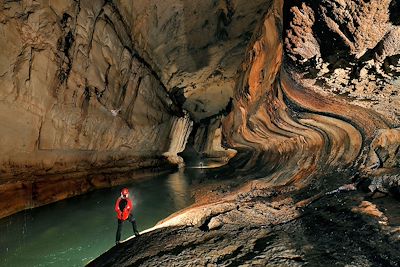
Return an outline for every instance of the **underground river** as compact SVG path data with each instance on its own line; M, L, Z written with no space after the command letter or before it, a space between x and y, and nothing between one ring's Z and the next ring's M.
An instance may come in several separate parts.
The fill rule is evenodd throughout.
M119 195L120 190L123 186L116 187L99 190L34 209L23 211L0 220L0 266L82 266L114 245L116 228L117 224L114 209L115 201ZM203 171L199 169L181 169L175 173L159 174L140 179L126 186L133 195L134 210L133 214L137 221L138 229L142 231L153 226L159 221L174 212L188 206L193 203L191 190L195 184L204 179ZM132 235L132 227L127 221L123 227L121 239L124 239Z

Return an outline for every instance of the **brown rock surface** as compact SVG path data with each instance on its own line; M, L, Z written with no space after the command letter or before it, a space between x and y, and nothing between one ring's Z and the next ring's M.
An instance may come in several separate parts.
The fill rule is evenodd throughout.
M184 149L194 121L213 116L226 108L233 94L235 75L255 26L268 8L270 1L263 0L251 1L155 1L89 1L56 0L52 1L3 1L0 5L0 45L7 48L0 52L0 147L3 153L0 157L0 190L24 179L33 180L47 176L77 173L82 175L107 172L112 168L139 168L138 162L141 157L146 167L150 161L155 167L166 166L161 154L175 165L183 165L182 158L176 155ZM207 124L204 129L211 134L198 138L207 147L202 151L223 163L236 153L221 147L221 123L219 117L211 127ZM63 197L40 196L47 201L33 201L34 206ZM64 196L93 189L67 191ZM87 188L84 184L74 183L78 187ZM0 213L0 217L10 213L11 208L5 213ZM14 212L25 206L19 205Z
M291 77L302 85L313 89L324 95L335 96L339 95L352 104L374 110L380 113L393 125L399 126L399 96L400 84L398 78L400 71L400 54L399 47L400 41L398 23L396 16L399 9L398 2L394 0L380 1L335 1L325 0L323 1L295 1L285 3L286 24L285 35L287 62L287 67L297 73Z
M399 245L395 230L381 226L378 220L364 213L384 214L355 191L342 196L349 187L342 185L369 179L369 191L389 193L399 188L399 73L398 1L337 0L177 1L84 1L8 1L2 3L0 11L1 45L6 48L0 54L0 143L1 199L7 199L13 192L22 196L27 193L31 198L20 198L10 209L2 208L2 216L31 205L38 205L124 181L114 177L114 173L140 168L164 167L169 162L183 164L179 154L185 149L187 140L191 139L194 150L206 156L230 160L226 166L209 173L211 179L226 179L202 197L202 202L165 220L153 232L113 249L92 264L99 265L170 265L178 259L180 265L311 265L352 263L356 266L397 266L400 261L398 251Z
M133 2L129 0L117 0L116 4L127 21L131 33L132 39L141 55L150 63L168 89L190 113L195 121L211 116L224 109L233 93L237 69L241 62L247 45L257 24L270 5L270 0L255 0L251 1L239 0L217 0L195 1L185 0L181 1L171 0L162 1L154 0L141 0Z
M188 266L322 266L345 265L351 260L353 266L398 266L399 257L398 252L400 238L396 238L396 228L374 204L363 200L357 192L331 195L308 201L308 205L294 205L295 199L304 197L298 192L290 190L283 191L269 188L252 191L245 191L230 204L218 205L219 211L213 214L208 207L203 206L192 208L166 221L158 228L110 249L87 266L157 266L161 265ZM183 218L193 218L193 215L205 218L194 227Z
M0 72L0 146L2 152L0 156L0 198L3 203L10 188L17 187L21 180L31 181L18 190L31 199L23 204L6 202L10 206L0 212L0 217L27 207L35 206L87 191L96 187L77 180L62 182L69 185L62 186L59 182L53 182L66 191L54 197L41 186L50 186L53 175L63 180L73 173L81 175L109 172L114 169L167 166L161 155L166 151L170 157L183 150L191 128L191 121L171 99L163 84L147 62L136 53L129 31L116 6L112 2L96 1L3 1L0 5L1 31L0 44L2 48ZM34 181L48 176L48 184ZM32 183L36 189L29 189Z
M373 177L371 185L377 184L387 190L397 183L397 137L398 117L396 101L398 86L395 79L396 65L391 55L390 67L382 71L388 62L379 55L395 54L396 47L386 48L384 44L394 44L396 23L391 16L391 1L278 1L273 2L249 43L235 86L232 110L222 121L222 134L227 145L237 150L237 154L227 165L216 172L210 172L210 177L222 178L236 177L231 187L224 183L214 198L208 193L203 203L178 213L162 222L154 230L144 236L112 249L93 262L92 265L155 265L159 263L204 266L266 265L279 266L352 264L356 266L398 266L398 240L395 225L381 226L386 215L373 204L368 203L350 181L356 171L362 173L361 180L369 173ZM370 172L374 152L380 163ZM241 187L237 185L255 178L259 178ZM271 230L273 237L265 229Z

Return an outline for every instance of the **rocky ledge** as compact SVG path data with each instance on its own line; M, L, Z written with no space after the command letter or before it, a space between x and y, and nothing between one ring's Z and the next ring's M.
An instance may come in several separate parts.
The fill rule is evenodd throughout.
M332 190L309 188L301 190L285 187L267 189L262 181L254 181L233 193L221 198L221 190L213 190L219 200L210 204L199 205L177 213L159 224L153 230L114 247L87 265L90 266L271 266L399 266L400 258L398 251L400 247L400 214L397 209L398 201L392 198L374 199L356 189L355 184L348 184ZM348 179L338 179L344 181Z

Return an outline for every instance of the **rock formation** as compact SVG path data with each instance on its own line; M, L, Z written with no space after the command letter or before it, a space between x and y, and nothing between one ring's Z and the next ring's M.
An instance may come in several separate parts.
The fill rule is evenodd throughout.
M378 112L393 124L398 126L399 120L399 82L398 77L400 73L399 53L400 41L398 33L400 28L396 15L399 9L398 1L386 1L296 1L292 4L285 4L285 11L288 18L285 22L288 28L285 41L286 54L288 58L287 65L297 70L296 81L308 87L313 87L321 93L333 96L341 96L349 103L364 107Z
M220 203L220 213L208 214L212 218L195 227L179 226L159 228L112 248L87 266L157 266L161 265L186 266L336 266L398 266L399 257L398 250L400 243L398 236L398 227L387 225L388 218L372 203L365 201L357 193L327 196L314 203L302 207L301 202L297 207L288 208L295 195L290 191L291 198L284 191L272 191L256 192L252 195L243 195L240 201L224 205Z
M166 166L169 162L182 166L182 159L176 154L183 150L194 123L215 116L214 123L201 126L209 134L200 138L202 143L208 143L200 153L222 158L224 162L234 155L234 151L221 148L220 113L225 110L232 96L237 67L242 60L246 46L258 21L268 7L265 0L251 1L202 1L194 3L190 1L134 1L68 1L6 1L1 3L0 16L2 35L0 42L5 49L1 53L1 115L1 184L4 198L17 192L19 203L2 206L0 217L25 208L43 204L85 192L98 187L93 179L109 180L101 186L114 184L111 174L104 178L105 173L122 172L142 167L148 168ZM49 184L58 184L61 190L56 190ZM87 178L87 175L98 175L102 178ZM202 20L192 19L201 14Z
M0 14L3 50L0 54L0 92L1 199L17 196L18 201L9 208L1 207L3 216L27 207L43 204L100 187L113 185L123 181L114 174L139 168L163 167L169 164L181 165L187 141L200 156L218 159L227 165L209 173L209 177L222 178L196 205L169 218L157 226L158 230L126 244L127 252L118 258L112 256L122 248L115 248L98 260L96 264L118 264L127 259L127 264L153 264L156 259L170 264L178 255L184 266L199 252L209 256L201 264L245 264L250 262L300 265L309 263L321 265L312 255L324 256L318 247L326 248L311 232L324 233L312 224L314 218L324 230L344 236L358 223L368 227L351 233L355 239L343 238L345 246L342 250L334 243L332 262L356 252L345 247L367 249L353 260L355 265L382 265L398 266L398 239L392 234L398 231L378 208L358 192L342 194L343 189L363 188L373 194L396 194L400 193L399 174L400 33L398 0L369 1L365 0L304 0L286 1L282 0L132 1L123 0L107 1L26 1L3 1ZM389 242L387 246L376 248L357 237L367 237L369 230L374 232L373 239L377 242ZM142 244L157 239L160 245L147 244L155 253L135 256ZM287 239L288 231L297 237L284 243L293 250L280 249L279 242ZM373 250L389 256L383 260L369 256ZM301 232L309 233L313 244L301 241ZM174 234L183 234L170 246L165 246ZM342 220L355 220L348 224L333 218L338 212ZM273 250L281 253L275 262ZM210 245L217 247L219 251L214 253ZM227 233L231 243L225 244Z
M399 10L398 1L289 1L277 0L272 2L250 41L236 81L231 112L222 121L223 142L238 152L228 165L210 173L210 177L235 177L233 181L223 180L194 206L175 214L163 221L151 232L109 251L94 261L92 266L115 265L153 265L160 262L185 266L215 266L258 265L285 266L351 264L355 266L398 266L399 231L395 217L388 219L384 205L380 207L365 199L365 194L354 190L363 188L371 192L399 194L398 135L398 89L399 54L397 47L400 40L397 36L398 19L394 15Z
M161 154L168 152L168 158L184 149L185 139L181 140L181 136L187 136L191 129L190 122L178 123L191 120L185 116L180 105L175 102L153 68L137 52L128 27L115 3L104 1L2 1L0 15L2 36L0 42L3 48L1 54L0 130L1 164L1 207L0 217L25 208L43 204L85 192L94 188L115 184L111 175L105 178L104 173L121 172L133 169L166 166L167 162ZM8 199L10 194L15 202L2 200Z

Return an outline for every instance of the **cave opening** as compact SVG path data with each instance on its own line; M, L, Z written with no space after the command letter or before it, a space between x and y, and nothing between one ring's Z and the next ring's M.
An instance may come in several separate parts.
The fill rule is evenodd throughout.
M222 127L222 121L231 111L233 107L233 98L231 97L225 107L216 114L210 117L204 118L198 121L194 121L192 130L190 134L184 150L177 154L184 159L185 165L189 167L212 168L226 164L236 153L236 151L230 148L224 142Z

